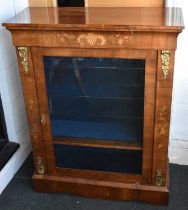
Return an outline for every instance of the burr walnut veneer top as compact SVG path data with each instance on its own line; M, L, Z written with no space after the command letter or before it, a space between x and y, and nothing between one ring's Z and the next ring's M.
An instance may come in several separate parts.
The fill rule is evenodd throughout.
M41 30L39 29L54 30L93 30L108 31L106 30L131 31L159 31L180 32L183 27L183 20L182 16L181 9L177 8L151 8L135 7L104 8L98 7L80 8L27 8L3 24L6 28L11 29L30 29Z

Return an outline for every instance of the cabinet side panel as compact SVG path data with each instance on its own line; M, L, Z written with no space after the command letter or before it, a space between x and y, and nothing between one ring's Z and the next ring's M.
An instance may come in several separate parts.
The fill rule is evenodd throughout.
M154 118L155 98L155 93L156 73L157 52L158 51L151 50L150 51L146 51L146 64L145 83L144 110L144 132L143 153L143 170L145 179L147 183L151 183L151 179L152 159L154 133L153 131L154 125Z
M154 141L153 164L153 181L155 185L166 185L167 183L166 175L168 160L168 150L169 132L170 116L171 108L172 86L173 79L174 57L175 52L167 50L165 51L158 51L158 66L156 94L156 99L155 118Z
M31 56L31 52L29 47L17 47L17 53L18 61L20 72L23 91L25 105L27 116L29 127L32 146L35 169L35 173L40 175L45 174L46 170L45 156L43 148L43 142L41 130L40 119L39 111L38 106L38 101L36 91L35 82L33 74L33 68Z
M42 117L43 117L43 121L41 124L41 129L44 141L43 149L44 148L46 155L46 162L49 174L56 174L54 147L53 146L53 142L51 132L51 126L49 110L48 105L48 101L46 89L46 85L44 69L43 58L44 55L40 53L40 49L38 48L31 48L33 63L34 77L35 75L36 85L37 95L39 99L38 102L39 107L39 111ZM51 51L50 48L49 51Z

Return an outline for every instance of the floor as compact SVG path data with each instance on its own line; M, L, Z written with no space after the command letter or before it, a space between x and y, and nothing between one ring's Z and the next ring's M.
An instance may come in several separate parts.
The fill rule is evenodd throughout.
M31 182L31 178L33 171L32 157L30 156L25 162L6 189L0 196L0 210L151 210L188 210L188 180L187 182L188 174L188 166L180 166L171 164L170 167L171 185L170 202L168 207L164 207L156 206L135 202L121 202L100 200L94 199L90 199L74 196L67 195L58 193L37 193L32 191Z

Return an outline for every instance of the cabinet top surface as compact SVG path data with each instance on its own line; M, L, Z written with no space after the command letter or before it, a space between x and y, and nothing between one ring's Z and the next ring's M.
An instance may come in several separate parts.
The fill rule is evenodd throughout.
M138 8L124 7L125 8L120 7L108 8L110 7L103 8L95 7L83 8L85 7L79 8L78 7L72 8L65 7L63 8L27 8L15 16L4 23L3 26L5 26L9 29L21 29L50 30L114 30L145 31L166 31L179 32L184 28L182 13L180 8L158 8L136 7Z

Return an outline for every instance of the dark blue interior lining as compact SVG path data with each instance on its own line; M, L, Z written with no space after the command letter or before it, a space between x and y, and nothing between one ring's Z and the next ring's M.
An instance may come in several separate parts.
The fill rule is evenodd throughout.
M136 98L140 99L144 97L143 93L143 89L144 87L140 85L130 85L128 86L118 85L99 84L101 85L95 84L83 84L85 89L86 95L84 96L101 97L107 97L126 98ZM75 97L82 96L81 90L80 89L76 83L72 83L71 85L67 85L64 83L61 84L61 85L57 83L52 84L54 85L50 85L49 90L49 96L54 96L58 95L65 96L70 96Z
M78 169L85 170L90 170L110 172L123 173L138 174L142 174L142 151L137 151L114 149L98 148L78 146L71 146L67 145L55 144L56 164L57 167L66 168Z
M129 68L108 68L101 67L101 68L88 67L86 68L79 69L80 74L82 78L82 82L84 83L88 83L97 84L95 83L104 84L123 84L121 85L128 84L134 84L141 83L143 79L142 74L144 70L144 68L137 68L133 69ZM67 67L64 66L56 68L51 68L49 74L49 81L50 83L55 82L57 82L61 83L63 79L65 83L70 81L70 80L74 81L75 77L74 72L74 67Z
M142 138L143 128L139 126L142 122L142 120L135 120L125 119L117 120L111 119L113 120L98 119L98 120L90 118L80 121L82 120L63 120L53 119L52 117L51 121L52 131L53 136L58 137L77 137L81 138L86 139L90 138L98 140L112 140L117 141L138 142L142 142Z
M53 136L63 136L89 138L110 140L133 141L142 141L143 125L144 95L144 76L145 60L141 59L127 59L105 58L85 58L63 57L44 57L44 63L50 113ZM109 134L108 130L113 130L112 134ZM129 122L125 120L129 118ZM138 121L133 121L138 119Z
M54 97L50 97L50 113L53 114L59 113L61 115L67 115L84 116L88 116L92 115L93 116L108 117L108 116L116 118L120 117L123 118L123 117L130 118L143 118L143 100L135 99L131 99L109 98L105 98L83 97L72 97L52 96Z
M107 58L81 57L70 57L48 56L44 56L44 62L46 65L46 67L50 68L54 66L56 67L59 66L65 66L70 67L73 65L72 60L76 58L79 67L88 67L86 68L93 67L107 67L130 68L144 68L145 66L145 60L143 59L134 59L116 58Z
M144 81L143 83L144 78L143 75L144 69L140 70L131 70L133 69L119 71L118 69L114 70L110 69L101 70L91 69L84 69L80 70L79 69L80 81L86 90L87 95L93 96L92 93L96 95L95 88L100 88L103 92L109 95L111 92L115 92L114 88L116 89L117 97L119 91L123 92L127 92L126 88L131 86L136 87L143 87ZM60 70L56 69L57 70L49 69L47 77L47 88L49 93L59 94L58 93L64 94L64 88L68 88L72 90L69 94L73 96L79 96L83 94L80 91L80 87L78 83L78 80L73 69L69 71L65 68L61 68ZM108 89L104 92L103 87ZM143 97L143 90L140 96Z

